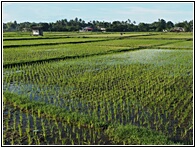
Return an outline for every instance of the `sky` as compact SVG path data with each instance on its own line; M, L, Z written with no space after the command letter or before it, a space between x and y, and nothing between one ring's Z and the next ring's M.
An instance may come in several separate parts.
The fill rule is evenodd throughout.
M93 20L109 22L118 21L125 21L129 19L133 22L134 20L138 25L140 22L149 23L153 23L159 19L163 19L166 21L171 21L174 23L193 20L194 2L2 2L2 7L3 9L2 14L4 23L17 21L17 23L26 22L33 22L37 23L42 22L55 22L58 20L66 19L68 20L78 18L80 18L86 22L93 21Z

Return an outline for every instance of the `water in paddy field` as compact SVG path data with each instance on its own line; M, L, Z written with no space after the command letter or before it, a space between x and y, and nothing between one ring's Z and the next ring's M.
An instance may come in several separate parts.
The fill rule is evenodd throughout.
M129 100L129 104L133 104L131 105L127 105L128 102L123 101L122 104L118 104L117 108L119 112L115 112L115 108L112 103L113 102L108 102L108 104L110 104L107 108L105 114L106 121L108 121L109 117L107 116L109 111L113 114L111 114L112 118L112 121L117 121L123 124L131 123L134 125L139 126L143 126L142 124L146 119L149 121L154 121L156 120L154 116L149 113L150 109L147 107L142 107L141 103ZM40 94L35 91L37 89L33 89L33 85L27 84L29 85L25 85L22 87L26 87L27 92L31 89L32 89L32 91L27 93L30 93L30 99L33 99L37 101L44 101L47 103L57 105L55 106L65 108L69 111L78 111L78 108L80 108L79 112L82 114L89 114L91 117L93 114L93 108L84 101L81 102L81 100L76 98L74 99L66 99L68 100L62 99L54 101L55 98L56 100L55 96L48 96L50 97L45 96L40 96ZM25 92L22 92L22 88L18 86L14 87L12 83L10 90L14 92L15 93L25 94ZM168 132L172 134L173 130L172 130L175 125L176 125L178 121L172 121L169 128L168 127ZM167 116L163 114L161 117L164 123L170 122L170 119L166 117ZM96 115L97 113L98 118L102 118L101 114L101 110L99 102L98 109ZM147 127L151 127L152 129L156 130L156 126L152 123L147 125ZM174 138L178 143L178 138L180 138L177 134ZM178 134L182 131L179 127L177 130ZM164 129L164 124L160 126L160 129ZM123 105L124 110L125 111L121 112L121 108ZM138 114L138 120L137 118L136 114ZM191 133L191 131L189 131L189 136ZM189 142L190 138L189 140L187 136L187 139ZM130 106L134 105L134 107ZM45 99L41 99L44 98L45 97ZM91 112L89 111L92 110Z
M15 110L9 106L5 106L7 107L4 107L4 118L3 122L4 124L3 128L5 137L4 136L3 143L6 145L11 145L13 141L14 145L74 145L101 145L111 145L112 143L104 133L101 129L89 128L78 125L72 125L69 123L64 122L60 122L60 121L37 116L29 113L25 113L18 111L20 110ZM19 135L19 127L20 127L22 131L22 135ZM17 128L14 131L13 127ZM5 123L9 120L8 124ZM31 140L28 139L30 138Z
M143 50L138 50L129 52L119 53L120 54L107 55L104 57L108 58L108 62L105 64L134 64L138 63L143 64L152 64L156 66L159 66L167 64L176 64L173 62L179 62L176 60L182 60L182 59L178 57L180 56L183 58L184 55L191 55L189 54L194 52L191 50L173 50L155 49L145 49ZM178 54L177 56L175 55Z
M89 61L87 59L91 58L92 65L95 63L101 65L114 65L118 64L118 65L143 64L149 64L155 67L165 65L172 65L174 69L180 69L175 65L191 65L192 51L190 50L172 50L150 49L146 49L144 50L140 50L122 53L100 56L93 58L91 57L83 59L78 59L77 61L81 61L82 64L89 64ZM82 101L78 98L67 98L65 99L57 96L60 89L56 86L46 87L39 87L35 85L31 84L16 83L12 82L11 84L3 84L3 91L7 90L19 94L23 94L27 95L30 99L38 101L43 101L47 103L56 105L56 106L65 108L69 111L78 111L78 108L80 108L79 112L88 114L90 109L94 109L88 103L83 100ZM129 117L125 116L118 112L114 117L114 110L111 102L108 110L111 110L113 119L117 119L120 122L125 124L131 121L135 125L140 125L140 121L135 121L135 116L136 110L127 108L130 113ZM145 113L142 109L139 104L132 102L128 102L137 106L139 116L141 114L143 115L139 118L143 121L145 117L151 121L152 116L147 112L148 108L146 108ZM67 87L64 91L65 95L71 93L75 88ZM102 68L97 68L91 69L91 67L85 70L88 72L95 71L102 71ZM9 75L15 74L12 72L5 71L4 75ZM100 103L97 112L98 116L100 117ZM172 71L169 75L174 75L176 71ZM187 57L188 55L191 59L187 60L183 57ZM70 61L68 60L64 61L61 61L61 63L66 63ZM20 73L23 70L18 70L14 73ZM166 119L165 115L162 116L163 120L167 120ZM119 110L121 109L121 106L118 106ZM176 135L176 141L179 139ZM60 65L58 66L63 66L66 64ZM121 119L122 115L124 120ZM49 91L52 90L52 92ZM125 106L127 105L122 105ZM171 129L170 130L171 133Z
M64 99L57 96L60 94L60 90L59 87L45 87L41 88L37 86L34 84L14 83L10 83L12 84L3 84L3 90L18 94L19 95L23 95L27 97L31 100L44 102L48 104L52 104L59 107L65 108L69 111L74 111L76 107L77 108L80 107L87 108L86 104L83 104L82 104L80 99L78 98L74 98ZM69 88L67 87L63 93L64 94L69 94L69 92L73 90L73 88ZM84 101L82 102L84 103ZM61 94L62 96L62 93Z

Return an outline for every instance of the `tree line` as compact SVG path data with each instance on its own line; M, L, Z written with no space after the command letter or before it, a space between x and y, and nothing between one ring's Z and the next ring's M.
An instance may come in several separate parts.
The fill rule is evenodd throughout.
M152 23L147 23L141 22L137 25L135 21L132 21L129 19L125 21L117 21L109 22L93 20L94 21L85 22L84 20L76 18L74 19L69 20L65 19L59 20L55 22L50 23L42 22L38 23L32 22L27 22L17 23L16 21L12 22L3 23L3 31L31 31L32 26L41 26L43 29L43 31L78 31L87 26L93 28L94 31L98 31L101 29L99 28L104 28L109 32L151 32L149 31L156 32L161 32L164 30L168 30L169 32L172 28L177 27L183 27L186 32L189 32L193 30L193 20L189 21L190 22L186 21L175 23L171 21L166 21L163 19L159 19L156 21Z

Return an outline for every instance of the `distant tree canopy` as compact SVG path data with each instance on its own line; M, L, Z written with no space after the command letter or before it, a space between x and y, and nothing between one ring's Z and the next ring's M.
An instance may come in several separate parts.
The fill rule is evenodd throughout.
M41 26L43 27L43 31L77 31L85 27L92 27L94 31L100 30L98 29L101 28L106 28L107 31L112 32L150 32L148 31L156 32L160 32L164 30L168 30L168 31L174 27L183 27L187 33L193 30L193 20L189 21L190 22L185 21L174 24L173 22L169 21L166 22L164 19L159 19L151 24L149 23L140 22L137 26L136 22L129 19L125 21L119 21L107 22L94 20L89 22L85 22L85 21L76 17L77 18L69 20L65 19L59 20L54 23L41 22L39 23L32 23L28 22L18 23L16 21L12 22L3 23L3 31L30 31L32 26Z

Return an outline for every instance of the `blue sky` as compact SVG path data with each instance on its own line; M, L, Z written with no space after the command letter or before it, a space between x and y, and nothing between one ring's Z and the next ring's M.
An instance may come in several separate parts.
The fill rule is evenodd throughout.
M132 21L136 21L137 24L141 22L150 23L155 22L153 21L158 21L159 18L168 21L172 21L173 23L177 23L185 20L189 21L193 19L193 3L183 2L123 2L79 2L22 2L3 2L3 22L17 21L18 23L25 22L37 22L35 23L44 22L56 22L57 20L66 19L70 20L71 19L80 18L86 22L95 20L102 21L112 22L117 20L122 21L126 21L128 18Z

